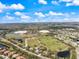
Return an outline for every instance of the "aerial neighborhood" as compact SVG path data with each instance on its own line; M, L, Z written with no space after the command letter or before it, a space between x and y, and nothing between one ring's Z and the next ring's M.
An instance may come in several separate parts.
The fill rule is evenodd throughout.
M78 49L79 45L79 33L78 35L79 31L78 28L70 27L54 26L52 28L52 26L48 28L48 25L47 27L43 27L46 26L44 25L38 29L37 25L38 26L36 23L37 27L36 25L37 28L33 28L35 27L31 28L31 26L29 29L29 27L25 29L24 28L22 29L17 28L17 30L13 30L15 27L15 25L13 29L10 29L10 26L9 29L6 29L6 28L2 30L2 28L0 33L1 33L0 39L1 37L0 42L0 51L1 57L7 58L10 59L14 59L12 58L19 59L17 58L22 59L31 59L29 58L33 59L31 58L38 59L53 59L57 58L55 59L60 58L58 59L65 58L72 59L77 58ZM25 27L27 26L25 25L24 25ZM27 25L30 26L32 25Z

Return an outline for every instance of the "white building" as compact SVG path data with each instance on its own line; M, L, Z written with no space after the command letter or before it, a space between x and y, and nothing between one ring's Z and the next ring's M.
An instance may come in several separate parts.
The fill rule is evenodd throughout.
M25 30L23 31L16 31L13 33L18 34L24 34L28 32Z
M43 33L49 33L51 31L47 30L41 30L38 32Z

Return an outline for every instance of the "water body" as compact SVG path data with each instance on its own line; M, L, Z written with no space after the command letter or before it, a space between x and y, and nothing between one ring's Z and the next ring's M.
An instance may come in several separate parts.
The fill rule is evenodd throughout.
M6 48L8 46L1 44L0 43L0 48Z
M3 32L5 30L0 30L0 32Z

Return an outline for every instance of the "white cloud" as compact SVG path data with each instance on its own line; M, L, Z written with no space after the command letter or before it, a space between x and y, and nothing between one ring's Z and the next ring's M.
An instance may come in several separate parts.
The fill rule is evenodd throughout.
M51 11L50 10L48 14L45 15L63 15L63 13L59 13Z
M19 12L15 12L14 14L18 16L20 16L24 14L20 12Z
M41 12L35 12L35 15L39 17L45 17L45 15Z
M72 2L74 0L59 0L59 2Z
M66 22L79 22L79 18L64 18L62 19Z
M11 20L15 18L14 17L7 15L3 17L7 20Z
M6 5L5 5L0 2L0 9L2 9L6 8Z
M31 19L31 17L27 15L23 15L20 17L20 21L23 22L29 22Z
M58 22L65 21L70 21L71 15L72 17L75 13L76 12L65 13L59 12L49 11L49 12L44 14L41 12L37 12L34 14L38 16L37 18L36 16L36 21L51 21L56 22L57 19ZM43 15L43 16L42 17L42 15ZM44 17L44 18L43 19L43 17Z
M47 4L47 1L43 0L39 0L37 1L41 4Z
M51 3L55 5L59 5L60 4L56 1L52 1Z
M4 11L0 10L0 14L1 13Z
M27 20L31 19L31 17L21 12L17 12L13 13L17 16L18 16L23 20L29 19Z
M66 3L66 6L70 6L74 4L71 3Z
M65 18L62 20L66 21L69 21L69 18Z
M31 17L26 15L22 15L21 18L24 19L30 19Z
M20 3L16 4L6 5L0 2L0 9L9 9L20 10L24 9L25 7L21 4Z
M20 8L20 10L24 9L24 6L23 5L19 3L20 4L13 4L7 8L19 10Z
M79 5L79 0L73 0L72 4L75 5Z
M44 14L41 12L36 12L33 14L39 17L40 18L47 17L58 16L56 17L61 16L69 16L69 14L58 12L49 11L49 12Z
M79 6L79 0L60 0L60 2L66 2L66 6Z

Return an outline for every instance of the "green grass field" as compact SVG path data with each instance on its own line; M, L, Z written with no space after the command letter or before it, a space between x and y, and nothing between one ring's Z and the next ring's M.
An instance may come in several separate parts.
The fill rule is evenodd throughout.
M39 45L40 44L39 41L40 40L38 40L35 38L36 39L32 39L28 40L28 45L32 47L36 46L34 45Z
M40 37L36 37L36 39L30 40L28 42L29 46L34 47L35 45L39 45L39 40L41 44L43 44L49 49L53 52L56 52L60 50L66 50L71 47L65 44L53 37L49 36L38 36ZM72 50L71 57L70 59L76 59L76 54L75 50Z
M48 48L52 51L64 50L68 48L70 46L68 46L56 39L50 36L41 36L40 39L41 43L45 44Z
M45 45L46 47L52 51L56 51L68 49L69 46L68 46L56 39L50 36L38 36L40 37L36 37L36 39L33 39L32 41L32 39L28 41L29 46L33 46L32 47L35 45L39 45L39 41L40 39L40 43Z

